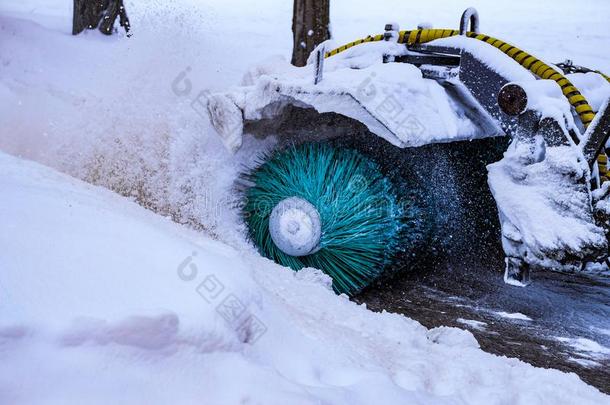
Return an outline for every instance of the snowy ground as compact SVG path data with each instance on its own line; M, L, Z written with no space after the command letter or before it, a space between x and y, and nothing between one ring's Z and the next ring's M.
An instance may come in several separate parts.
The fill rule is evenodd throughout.
M135 34L132 38L102 37L94 32L70 37L71 1L5 0L0 8L0 151L47 165L74 177L65 176L36 164L0 153L0 403L17 403L114 402L125 403L408 403L609 403L609 399L571 374L534 368L519 361L485 354L469 332L446 328L428 330L405 316L373 313L329 291L326 280L313 270L294 273L259 257L245 242L232 202L231 184L241 165L267 145L251 141L237 157L229 158L198 106L206 89L217 90L239 83L248 66L272 54L289 55L291 2L276 0L252 2L234 0L126 2ZM551 62L571 57L576 63L610 72L610 62L599 53L610 41L606 28L610 5L606 1L537 3L519 0L504 9L490 2L468 2L479 9L484 32L510 41ZM365 1L333 0L331 20L337 43L381 31L387 19L398 20L405 29L425 20L441 27L455 27L465 3L434 1L419 5L389 0L373 8ZM108 191L82 183L73 177L114 190L161 214L196 229L187 229ZM176 87L182 72L191 83L191 88Z
M428 330L418 323L400 315L375 313L331 292L328 279L310 268L296 273L276 265L250 251L241 252L161 218L108 191L88 185L40 166L3 154L0 158L0 188L4 191L0 215L2 229L0 333L0 401L6 403L116 402L121 403L258 403L531 403L604 403L609 398L579 380L576 375L535 368L518 360L498 357L482 352L470 332L444 327Z

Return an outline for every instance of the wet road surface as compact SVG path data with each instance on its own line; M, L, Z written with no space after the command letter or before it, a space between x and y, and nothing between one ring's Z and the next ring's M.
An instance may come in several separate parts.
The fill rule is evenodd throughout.
M403 314L418 321L428 328L444 325L457 327L471 331L479 342L483 350L494 354L518 358L537 367L553 368L578 374L582 380L604 392L610 394L610 278L595 277L549 272L537 272L532 275L532 284L525 288L507 285L503 282L501 269L469 272L449 268L444 271L427 274L406 272L396 279L373 286L357 297L357 301L366 302L370 309L378 311L385 310Z

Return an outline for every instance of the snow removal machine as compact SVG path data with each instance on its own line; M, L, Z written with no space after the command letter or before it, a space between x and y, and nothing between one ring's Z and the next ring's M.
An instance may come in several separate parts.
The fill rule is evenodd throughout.
M275 58L250 70L239 87L209 96L207 106L211 121L227 149L246 160L250 146L264 150L237 182L243 198L240 208L252 242L265 257L296 270L311 266L331 276L335 292L354 295L375 281L405 269L452 266L466 273L474 263L504 271L504 280L509 284L527 285L532 268L574 272L607 267L610 208L610 184L607 180L605 145L610 135L610 78L597 71L574 65L570 60L551 65L506 42L480 33L477 11L469 7L462 16L458 30L420 26L412 30L400 30L397 24L386 24L384 34L366 37L331 50L328 40L313 51L306 66L301 69Z

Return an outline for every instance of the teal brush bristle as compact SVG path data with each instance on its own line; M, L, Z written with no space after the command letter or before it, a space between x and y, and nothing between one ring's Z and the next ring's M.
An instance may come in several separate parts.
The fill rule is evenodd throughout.
M251 239L265 257L296 270L306 267L319 268L333 278L333 287L337 292L352 295L366 287L382 273L398 248L401 235L407 219L415 215L406 204L400 204L390 181L382 175L377 164L353 150L336 149L326 144L306 144L273 153L265 162L246 176L252 186L245 191L246 202L243 211L245 220L249 228ZM322 231L318 251L309 255L297 257L287 255L274 244L269 231L269 218L272 210L280 201L289 197L299 197L309 202L318 210L322 224Z

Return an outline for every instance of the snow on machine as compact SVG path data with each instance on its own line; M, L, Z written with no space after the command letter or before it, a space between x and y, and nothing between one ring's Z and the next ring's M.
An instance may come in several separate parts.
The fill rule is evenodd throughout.
M459 30L422 27L401 32L397 24L387 24L383 34L370 36L330 50L328 40L313 51L307 66L299 69L281 61L271 61L248 72L241 86L208 98L210 119L228 150L238 151L246 134L256 137L275 136L276 148L260 159L260 164L245 174L239 183L244 195L243 214L252 241L264 256L295 269L314 266L332 276L335 291L353 295L393 267L424 266L451 258L468 271L470 261L504 257L505 282L527 285L530 269L541 268L574 271L607 260L610 182L606 182L606 158L604 147L610 135L610 78L567 61L553 66L504 41L479 33L478 13L470 7L462 16Z

